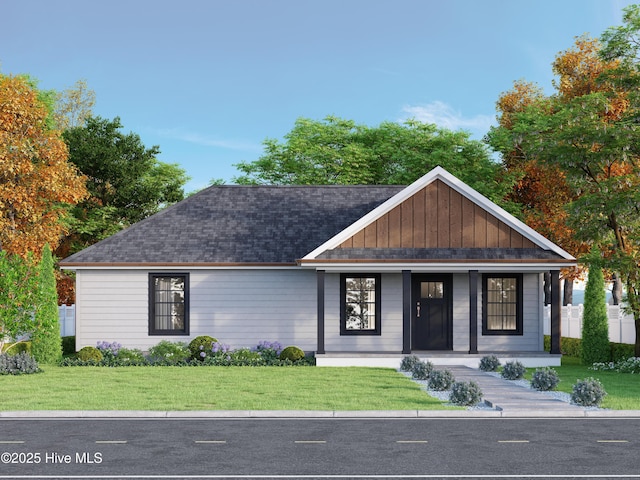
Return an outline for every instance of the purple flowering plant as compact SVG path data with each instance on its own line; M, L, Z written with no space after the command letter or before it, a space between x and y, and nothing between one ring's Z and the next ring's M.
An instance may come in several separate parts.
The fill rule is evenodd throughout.
M105 355L114 357L118 355L118 353L122 347L121 343L116 342L98 341L97 343L97 347L101 352L105 357Z
M214 356L225 356L231 349L231 347L227 344L222 343L218 342L214 342L212 345L211 351Z
M253 350L259 353L264 360L268 361L277 359L282 351L284 347L280 343L276 341L272 342L271 341L262 340L258 344Z

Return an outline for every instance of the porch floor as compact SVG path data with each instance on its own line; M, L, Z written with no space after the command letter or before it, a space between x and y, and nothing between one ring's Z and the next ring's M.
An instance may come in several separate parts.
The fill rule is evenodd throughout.
M326 352L322 354L315 353L316 366L337 366L341 367L352 366L379 367L398 369L403 358L410 355L416 355L423 361L429 361L435 365L446 366L465 366L478 369L480 361L486 355L496 355L502 364L511 361L518 360L527 367L560 366L561 355L547 352L502 352L490 351L473 354L462 351L413 351L409 354L394 352Z

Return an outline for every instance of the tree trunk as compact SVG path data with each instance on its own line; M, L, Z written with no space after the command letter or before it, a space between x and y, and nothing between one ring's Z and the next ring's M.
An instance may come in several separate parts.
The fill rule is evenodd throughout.
M563 298L563 306L571 304L573 305L573 291L574 283L573 279L566 278L564 281Z
M613 305L619 305L622 301L622 282L620 277L617 273L613 273L613 280L612 295Z
M640 305L638 297L638 292L636 289L631 275L627 275L626 280L627 294L628 306L634 318L635 330L635 343L634 354L636 357L640 357Z
M640 316L637 315L637 312L634 312L635 327L636 335L635 341L634 356L636 357L640 357Z

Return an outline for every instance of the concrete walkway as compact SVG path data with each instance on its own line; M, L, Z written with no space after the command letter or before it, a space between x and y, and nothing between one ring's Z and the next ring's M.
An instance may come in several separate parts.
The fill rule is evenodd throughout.
M585 416L585 408L570 404L541 392L521 386L516 383L479 370L463 366L453 366L445 368L451 371L457 381L473 381L479 385L483 393L483 399L490 405L502 412L501 416L550 416L567 417L574 416L581 417Z

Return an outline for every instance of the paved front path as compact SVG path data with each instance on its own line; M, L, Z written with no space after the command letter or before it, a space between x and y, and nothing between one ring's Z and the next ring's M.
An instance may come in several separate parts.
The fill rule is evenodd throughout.
M477 369L461 366L445 367L451 371L457 381L475 381L483 392L483 399L496 408L502 410L503 417L512 414L519 417L527 414L550 416L584 416L584 408L564 402L541 392L521 386L512 381L503 379Z

